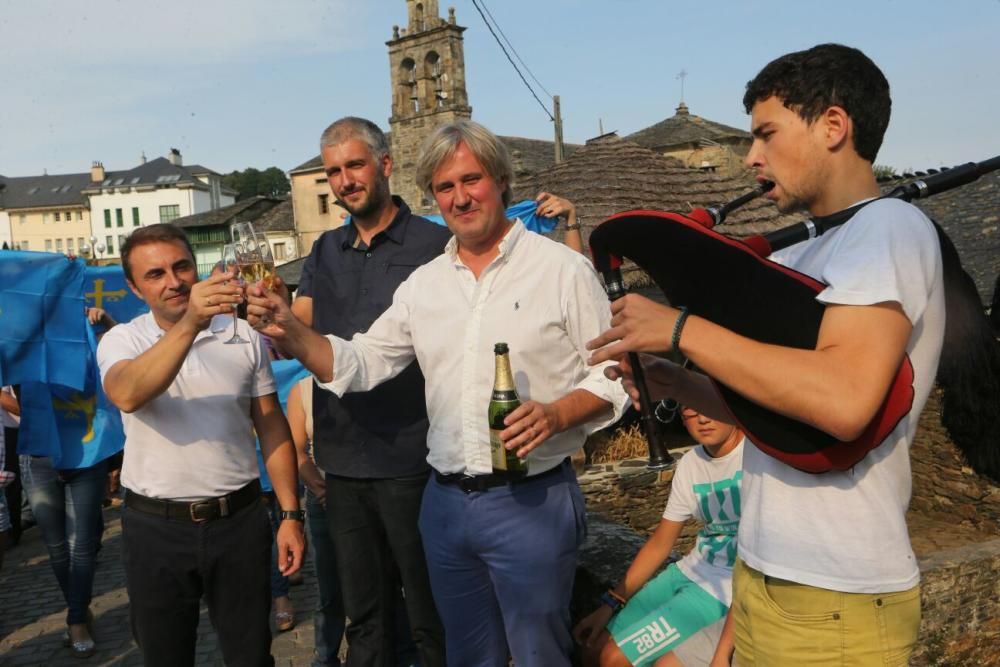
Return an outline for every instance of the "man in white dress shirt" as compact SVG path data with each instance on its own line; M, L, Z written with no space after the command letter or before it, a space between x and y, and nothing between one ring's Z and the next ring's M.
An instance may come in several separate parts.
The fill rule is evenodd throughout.
M391 306L369 329L348 341L332 336L321 337L296 320L281 299L257 291L249 308L251 324L266 314L272 322L261 331L276 338L333 392L366 391L402 371L415 358L426 377L429 462L435 471L425 490L420 522L435 601L444 621L448 664L505 667L509 653L520 667L569 665L571 642L568 611L578 547L585 534L585 505L567 456L581 447L587 434L616 420L628 401L619 386L603 377L603 366L587 367L585 342L609 323L609 301L587 258L506 218L505 209L511 198L512 167L505 147L490 131L468 120L441 127L425 143L416 179L436 200L454 236L441 256L419 268L397 289ZM492 472L487 414L494 376L494 344L498 342L508 342L516 386L523 404L507 418L502 438L507 448L528 459L528 477L516 481Z

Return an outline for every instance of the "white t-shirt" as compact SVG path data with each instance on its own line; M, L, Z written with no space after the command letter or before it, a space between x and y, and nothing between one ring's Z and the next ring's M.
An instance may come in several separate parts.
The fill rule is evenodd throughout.
M779 252L771 258L829 285L816 298L827 304L868 305L884 302L898 302L914 327L906 348L915 372L913 408L885 441L851 469L817 475L801 472L749 445L744 457L743 516L739 531L739 555L749 566L771 576L821 588L854 593L879 593L905 590L919 583L919 569L908 538L905 516L911 493L909 450L921 411L934 382L943 338L945 314L939 241L932 224L918 208L899 200L887 199L868 204L844 225L816 239Z
M732 571L737 555L737 534L741 511L741 488L744 439L729 454L713 459L700 445L687 452L678 463L672 482L670 495L663 515L664 519L680 522L695 518L705 526L698 532L695 547L676 565L685 576L728 607L732 603Z
M250 413L250 398L275 393L276 387L265 345L259 335L243 320L238 320L239 334L251 344L223 344L232 334L233 320L231 314L214 317L208 328L198 333L175 379L165 392L131 414L121 414L126 438L121 480L126 488L148 497L183 500L195 500L223 495L239 489L258 477L255 440ZM134 358L154 345L163 333L150 312L106 332L99 345L97 354L102 380L116 362Z

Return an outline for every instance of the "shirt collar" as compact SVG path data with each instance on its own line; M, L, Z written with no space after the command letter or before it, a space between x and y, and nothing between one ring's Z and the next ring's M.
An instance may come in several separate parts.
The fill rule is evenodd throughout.
M498 258L504 258L508 256L527 232L520 218L515 218L511 227L500 242L498 246ZM445 254L454 262L460 261L458 257L458 242L457 237L453 235L449 240L445 247Z
M199 331L194 340L197 341L210 336L214 336L219 333L224 332L227 328L232 326L233 319L231 314L218 314L213 317L209 325L206 329ZM158 325L152 312L148 312L140 318L139 324L144 334L152 338L157 339L161 338L166 332Z
M401 246L404 241L407 224L412 216L411 210L402 198L396 195L392 195L392 200L399 209L387 228L378 233L375 238L383 235L391 241ZM349 228L341 243L341 249L346 250L354 246L357 241L358 235L357 229L352 220L349 224Z

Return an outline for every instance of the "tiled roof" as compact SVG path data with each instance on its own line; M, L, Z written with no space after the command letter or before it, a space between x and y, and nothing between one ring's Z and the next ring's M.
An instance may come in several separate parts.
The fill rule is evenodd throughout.
M719 204L731 200L756 186L755 181L748 175L740 177L727 177L711 172L686 167L678 160L660 155L629 140L610 135L590 142L575 152L568 160L519 183L516 189L516 199L532 198L542 189L573 200L582 218L585 236L598 223L613 214L621 211L640 208L684 212L696 207ZM772 204L764 199L757 199L732 213L722 229L728 234L743 236L772 230L802 218L780 214Z
M290 289L296 289L300 282L302 269L308 256L304 256L276 267L276 272Z
M269 215L273 209L285 206L288 211L288 226L279 229L292 229L290 200L256 196L240 201L228 206L209 211L182 217L173 221L175 225L186 228L220 226L228 226L236 222L254 222L255 228L259 224L268 224L268 231L275 231L269 225L276 224L282 219L279 215L274 216L274 223Z
M256 229L267 232L294 231L295 228L292 203L290 198L285 198L279 203L263 213L254 223Z
M87 205L86 197L80 192L90 184L90 172L84 173L19 177L4 177L0 180L5 186L0 192L0 209L17 209L56 206Z
M515 178L526 177L539 172L555 164L554 149L554 142L550 141L508 136L499 136L510 151L515 171ZM289 173L294 173L319 169L323 167L321 156L317 155L292 169ZM564 144L564 158L572 155L580 146L576 144Z
M675 145L696 143L703 139L718 141L725 139L737 138L750 140L751 136L747 131L722 124L689 113L687 106L682 102L675 115L625 137L625 138L645 147L656 150Z
M593 228L611 215L627 210L642 209L685 212L697 207L716 205L730 201L756 187L756 183L749 175L738 177L725 177L715 173L686 167L678 160L660 155L631 141L612 135L606 135L589 142L578 150L566 161L517 184L515 200L533 198L540 191L547 191L569 199L574 203L580 216L585 245ZM733 212L718 230L725 234L738 237L767 232L801 220L804 216L780 214L772 203L759 197ZM560 240L564 232L561 225L556 233Z
M940 224L955 244L964 268L974 280L983 303L988 304L993 294L994 283L1000 273L1000 171L994 171L969 184L913 202ZM887 192L912 178L902 178L897 180L883 182L883 191Z

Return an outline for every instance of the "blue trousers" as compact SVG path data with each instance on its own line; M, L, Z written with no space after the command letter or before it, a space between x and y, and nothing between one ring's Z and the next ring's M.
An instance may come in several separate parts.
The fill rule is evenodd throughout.
M426 486L420 516L420 526L434 598L444 624L448 665L467 667L507 667L509 654L518 667L549 667L570 666L571 641L569 608L579 548L587 532L584 500L571 467L566 461L558 474L479 492L466 493L454 485L440 484L433 475Z
M313 555L319 593L319 603L314 618L315 657L313 663L315 667L325 667L329 665L340 665L338 654L345 630L345 617L336 559L329 529L326 509L307 488L306 501L307 524Z
M81 624L86 622L94 578L96 549L99 536L96 529L100 519L105 488L106 462L102 461L90 467L70 470L55 470L50 458L22 455L20 460L23 484L49 554L51 565L68 606L67 624Z

